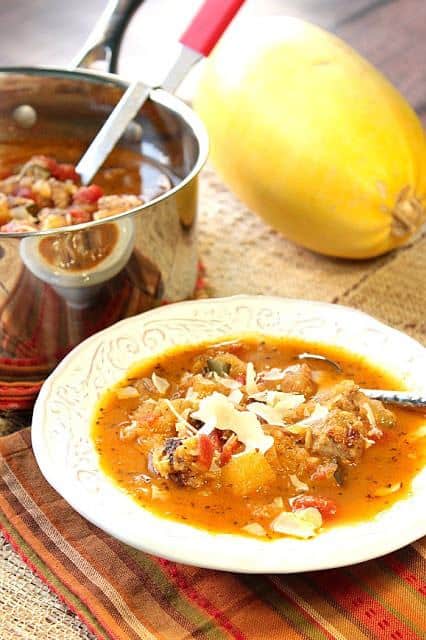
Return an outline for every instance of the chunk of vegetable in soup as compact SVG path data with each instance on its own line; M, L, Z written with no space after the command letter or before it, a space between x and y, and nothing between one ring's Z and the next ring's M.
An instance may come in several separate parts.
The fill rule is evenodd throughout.
M92 432L103 470L143 506L160 515L214 531L271 538L286 535L310 539L325 528L350 522L369 519L409 493L412 479L426 463L424 443L426 416L368 399L358 387L399 388L398 382L366 361L336 348L273 338L246 337L227 340L220 344L206 344L176 348L151 361L133 367L121 383L104 393L98 406ZM299 362L296 355L305 351L327 355L341 365L343 374L321 361Z
M130 151L115 149L94 178L94 183L88 186L80 186L80 178L73 164L81 155L83 150L71 144L65 148L52 142L44 147L40 144L33 148L28 145L17 151L6 153L4 159L0 144L0 232L27 232L53 229L107 218L136 208L169 190L176 180L166 168L146 157Z

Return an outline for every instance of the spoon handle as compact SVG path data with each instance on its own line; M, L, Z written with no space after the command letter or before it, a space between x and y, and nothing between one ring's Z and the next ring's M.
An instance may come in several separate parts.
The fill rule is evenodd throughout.
M391 391L387 390L365 389L360 389L367 397L384 402L420 410L426 410L426 397L414 392Z
M161 83L161 88L173 94L193 65L201 59L208 56L240 8L246 0L204 0L198 12L193 18L190 24L178 41L183 45L174 63Z
M244 0L205 0L201 8L191 22L189 26L180 38L180 42L185 46L197 52L203 56L207 57L240 8L244 4Z

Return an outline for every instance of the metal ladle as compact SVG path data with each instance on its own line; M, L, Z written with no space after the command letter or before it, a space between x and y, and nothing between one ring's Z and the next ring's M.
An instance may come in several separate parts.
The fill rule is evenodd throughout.
M363 394L372 399L380 400L382 402L419 410L426 410L426 397L414 392L388 390L368 389L361 389ZM333 367L337 372L341 373L343 372L341 366L336 362L325 356L303 352L296 357L300 360L319 360Z

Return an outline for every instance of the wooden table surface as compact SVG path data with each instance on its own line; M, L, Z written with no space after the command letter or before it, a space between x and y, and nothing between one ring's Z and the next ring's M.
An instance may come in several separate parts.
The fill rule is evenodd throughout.
M241 14L284 14L296 15L312 21L338 34L383 71L407 98L422 117L426 117L426 0L248 0ZM105 4L105 0L3 0L0 4L0 65L41 65L66 66L82 45L96 19ZM175 50L176 39L191 15L200 4L202 0L147 0L135 15L125 37L119 69L127 77L137 77L150 82L159 82L165 69ZM69 626L69 638L89 638L89 634L76 622L64 606L62 625ZM2 633L0 624L0 640L14 640L19 637L29 640L36 636L8 632ZM5 584L1 579L8 573L0 567L0 602ZM12 560L18 568L20 561L16 558Z

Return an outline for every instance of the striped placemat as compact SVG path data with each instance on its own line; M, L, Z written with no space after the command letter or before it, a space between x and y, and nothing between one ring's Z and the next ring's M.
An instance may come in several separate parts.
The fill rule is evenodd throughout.
M0 522L3 533L27 564L81 619L95 637L104 640L173 640L227 638L237 639L342 640L419 640L426 637L426 539L377 560L342 569L294 575L238 575L189 567L144 554L127 547L101 531L81 517L50 487L39 472L32 450L29 429L0 439Z

